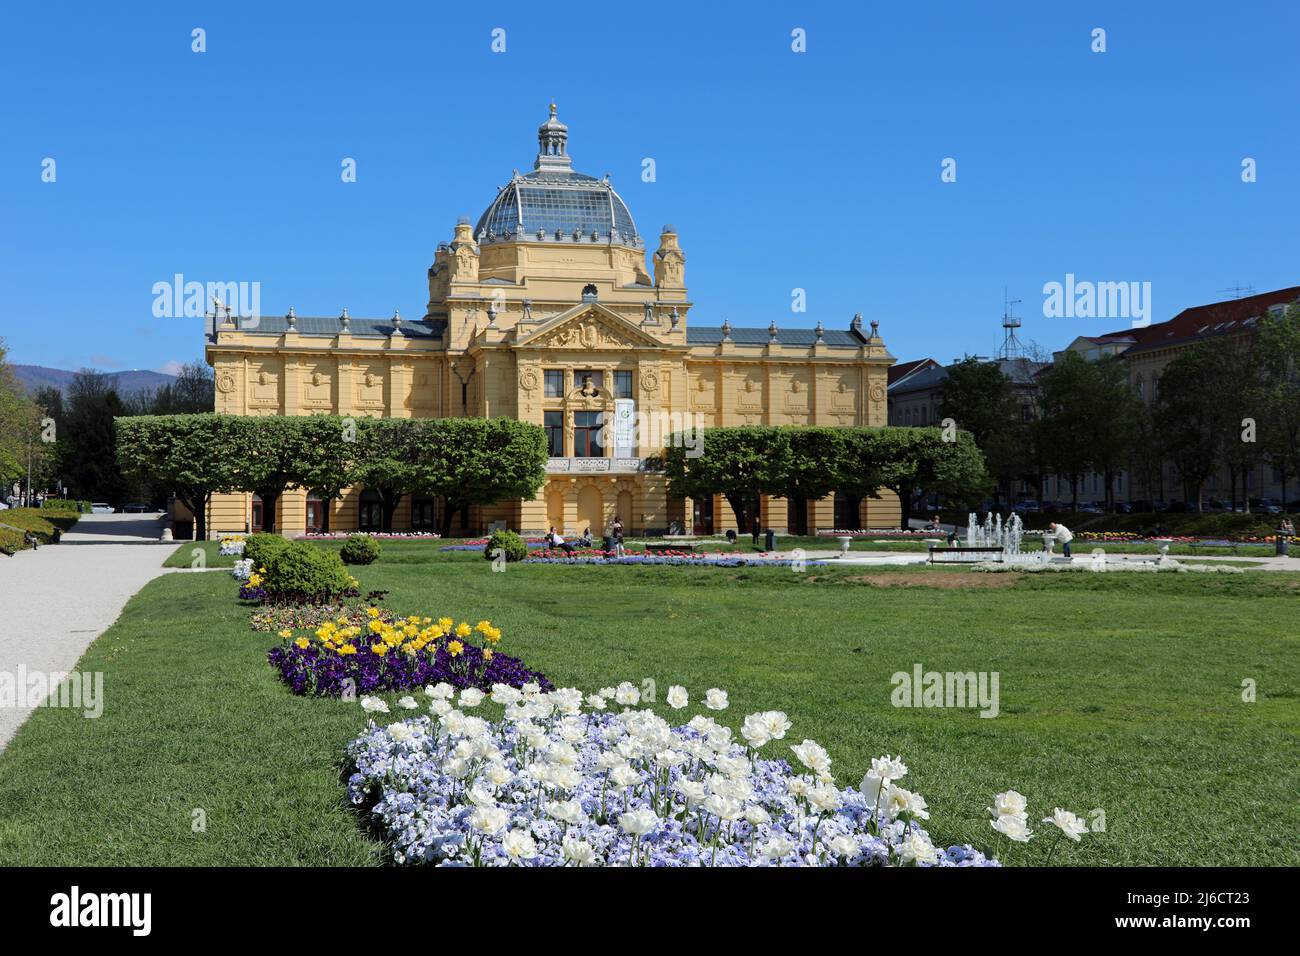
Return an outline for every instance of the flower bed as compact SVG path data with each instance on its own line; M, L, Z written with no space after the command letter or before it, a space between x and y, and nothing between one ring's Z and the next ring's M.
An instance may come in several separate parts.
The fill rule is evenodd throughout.
M447 552L462 551L485 551L489 538L467 540L458 544L442 546L439 550ZM541 538L524 538L527 548L532 549L545 547L545 540Z
M777 710L745 717L740 744L729 729L703 713L676 728L650 710L609 711L611 705L639 703L638 690L626 683L586 696L572 688L545 693L537 686L492 688L491 700L506 707L503 719L494 722L465 712L483 702L481 692L461 692L457 708L451 686L427 687L432 713L379 727L372 721L346 751L354 769L347 784L350 801L365 808L390 840L396 862L498 866L629 865L668 866L998 866L971 845L935 848L920 822L930 817L924 798L897 785L909 770L898 758L882 756L855 790L835 786L829 754L812 739L793 746L770 746L785 739L791 722ZM1011 791L998 795L994 829L1015 840L1029 839L1023 798ZM712 688L704 705L715 711L727 708L727 693ZM685 688L672 687L666 701L677 710L689 704ZM1058 811L1075 831L1072 840L1088 828L1074 814ZM778 748L797 758L794 769L786 760L759 756ZM370 698L361 703L370 712L387 712L386 703ZM419 704L407 697L399 704L414 709Z
M234 536L224 536L220 538L218 553L221 555L243 555L245 548L246 539L241 535Z
M327 623L332 623L337 627L366 627L373 618L393 625L397 620L397 613L383 608L376 608L377 614L371 614L369 607L359 604L333 604L329 605L287 606L272 606L254 611L249 618L252 630L262 632L289 630L314 630Z
M816 530L816 536L822 537L886 538L917 539L936 536L942 532L924 531L915 529L905 530L895 528L878 530L866 529L848 530L820 529Z
M560 549L547 549L532 555L521 562L527 564L597 564L620 565L688 565L732 568L750 566L790 566L796 563L804 567L825 564L821 561L784 559L729 553L655 552L624 552L621 557L615 552L596 549L583 549L570 553Z
M441 539L441 534L436 532L426 532L409 531L405 532L364 532L369 536L376 539L413 540L430 540ZM345 540L350 536L358 533L354 531L345 531L341 532L310 532L297 536L296 540Z
M369 608L366 613L369 622L363 628L342 618L322 624L312 635L295 636L291 627L278 632L284 641L269 652L268 659L296 695L330 696L412 688L440 682L459 688L489 688L497 683L517 688L532 681L545 690L552 686L543 675L525 668L520 660L495 651L502 632L484 620L473 627L463 622L457 626L449 617L436 621L415 616L388 622L379 608ZM478 634L482 647L469 639Z

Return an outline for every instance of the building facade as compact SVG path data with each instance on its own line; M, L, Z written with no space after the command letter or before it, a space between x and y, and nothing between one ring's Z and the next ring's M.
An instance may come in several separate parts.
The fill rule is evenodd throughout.
M655 463L666 435L686 429L723 425L796 424L884 426L887 419L887 371L893 360L876 328L856 316L842 329L737 327L694 320L685 277L686 258L674 226L664 226L647 266L647 246L627 206L609 181L575 172L568 150L568 131L553 106L538 131L539 149L532 172L513 174L475 224L459 221L450 241L439 245L428 273L428 305L422 319L309 318L293 315L243 320L229 314L215 323L205 350L216 379L216 412L244 415L330 414L383 417L506 416L544 426L550 446L546 483L533 500L506 502L459 516L458 529L478 533L494 525L535 532L550 526L598 534L617 516L632 533L663 531L674 525L686 532L717 533L735 526L722 500L673 500ZM811 503L802 515L777 498L761 502L764 525L776 528L884 527L898 522L898 502L888 491L846 516L833 498ZM277 525L288 535L314 527L328 506L331 530L369 529L376 511L364 488L352 488L339 500L320 502L306 489L282 496ZM216 532L258 527L260 503L248 494L216 495L209 524ZM433 529L439 502L407 498L395 516L394 528Z

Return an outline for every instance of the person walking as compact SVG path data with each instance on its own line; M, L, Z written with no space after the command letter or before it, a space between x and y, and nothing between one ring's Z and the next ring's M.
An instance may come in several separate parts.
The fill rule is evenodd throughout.
M624 556L624 532L623 525L619 517L615 516L611 529L615 553L618 558Z
M1064 525L1053 521L1048 527L1054 540L1061 542L1063 549L1063 555L1067 558L1072 558L1071 543L1074 534Z

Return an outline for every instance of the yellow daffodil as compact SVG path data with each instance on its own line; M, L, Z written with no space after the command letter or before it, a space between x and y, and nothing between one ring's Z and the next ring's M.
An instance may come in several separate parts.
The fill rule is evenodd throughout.
M460 656L464 650L464 646L459 640L452 640L447 646L447 650L452 657Z
M379 618L380 612L377 608L373 606L367 609L367 613L370 618Z
M299 648L304 649L310 646L310 641L305 637L300 637L294 642Z
M292 635L292 630L287 628L278 631L278 636L284 639L289 639Z
M351 642L343 645L338 650L339 655L354 655L358 652L356 648Z
M370 647L372 653L383 656L381 655L387 654L388 648L385 644L377 643Z
M492 649L488 648L483 650L482 654L484 661L489 662L493 659L494 653Z
M456 627L455 632L458 637L463 638L467 637L472 633L472 629L467 622L463 622Z

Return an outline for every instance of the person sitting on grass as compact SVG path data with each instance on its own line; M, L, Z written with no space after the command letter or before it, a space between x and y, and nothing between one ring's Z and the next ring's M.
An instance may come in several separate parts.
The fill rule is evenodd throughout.
M593 537L589 526L583 529L583 531L579 539L579 545L584 548L591 548L593 545Z
M1073 533L1064 525L1053 521L1049 526L1049 529L1051 537L1049 541L1045 536L1045 543L1049 552L1051 549L1051 542L1060 541L1063 547L1063 555L1067 558L1071 558L1071 542L1073 538Z

